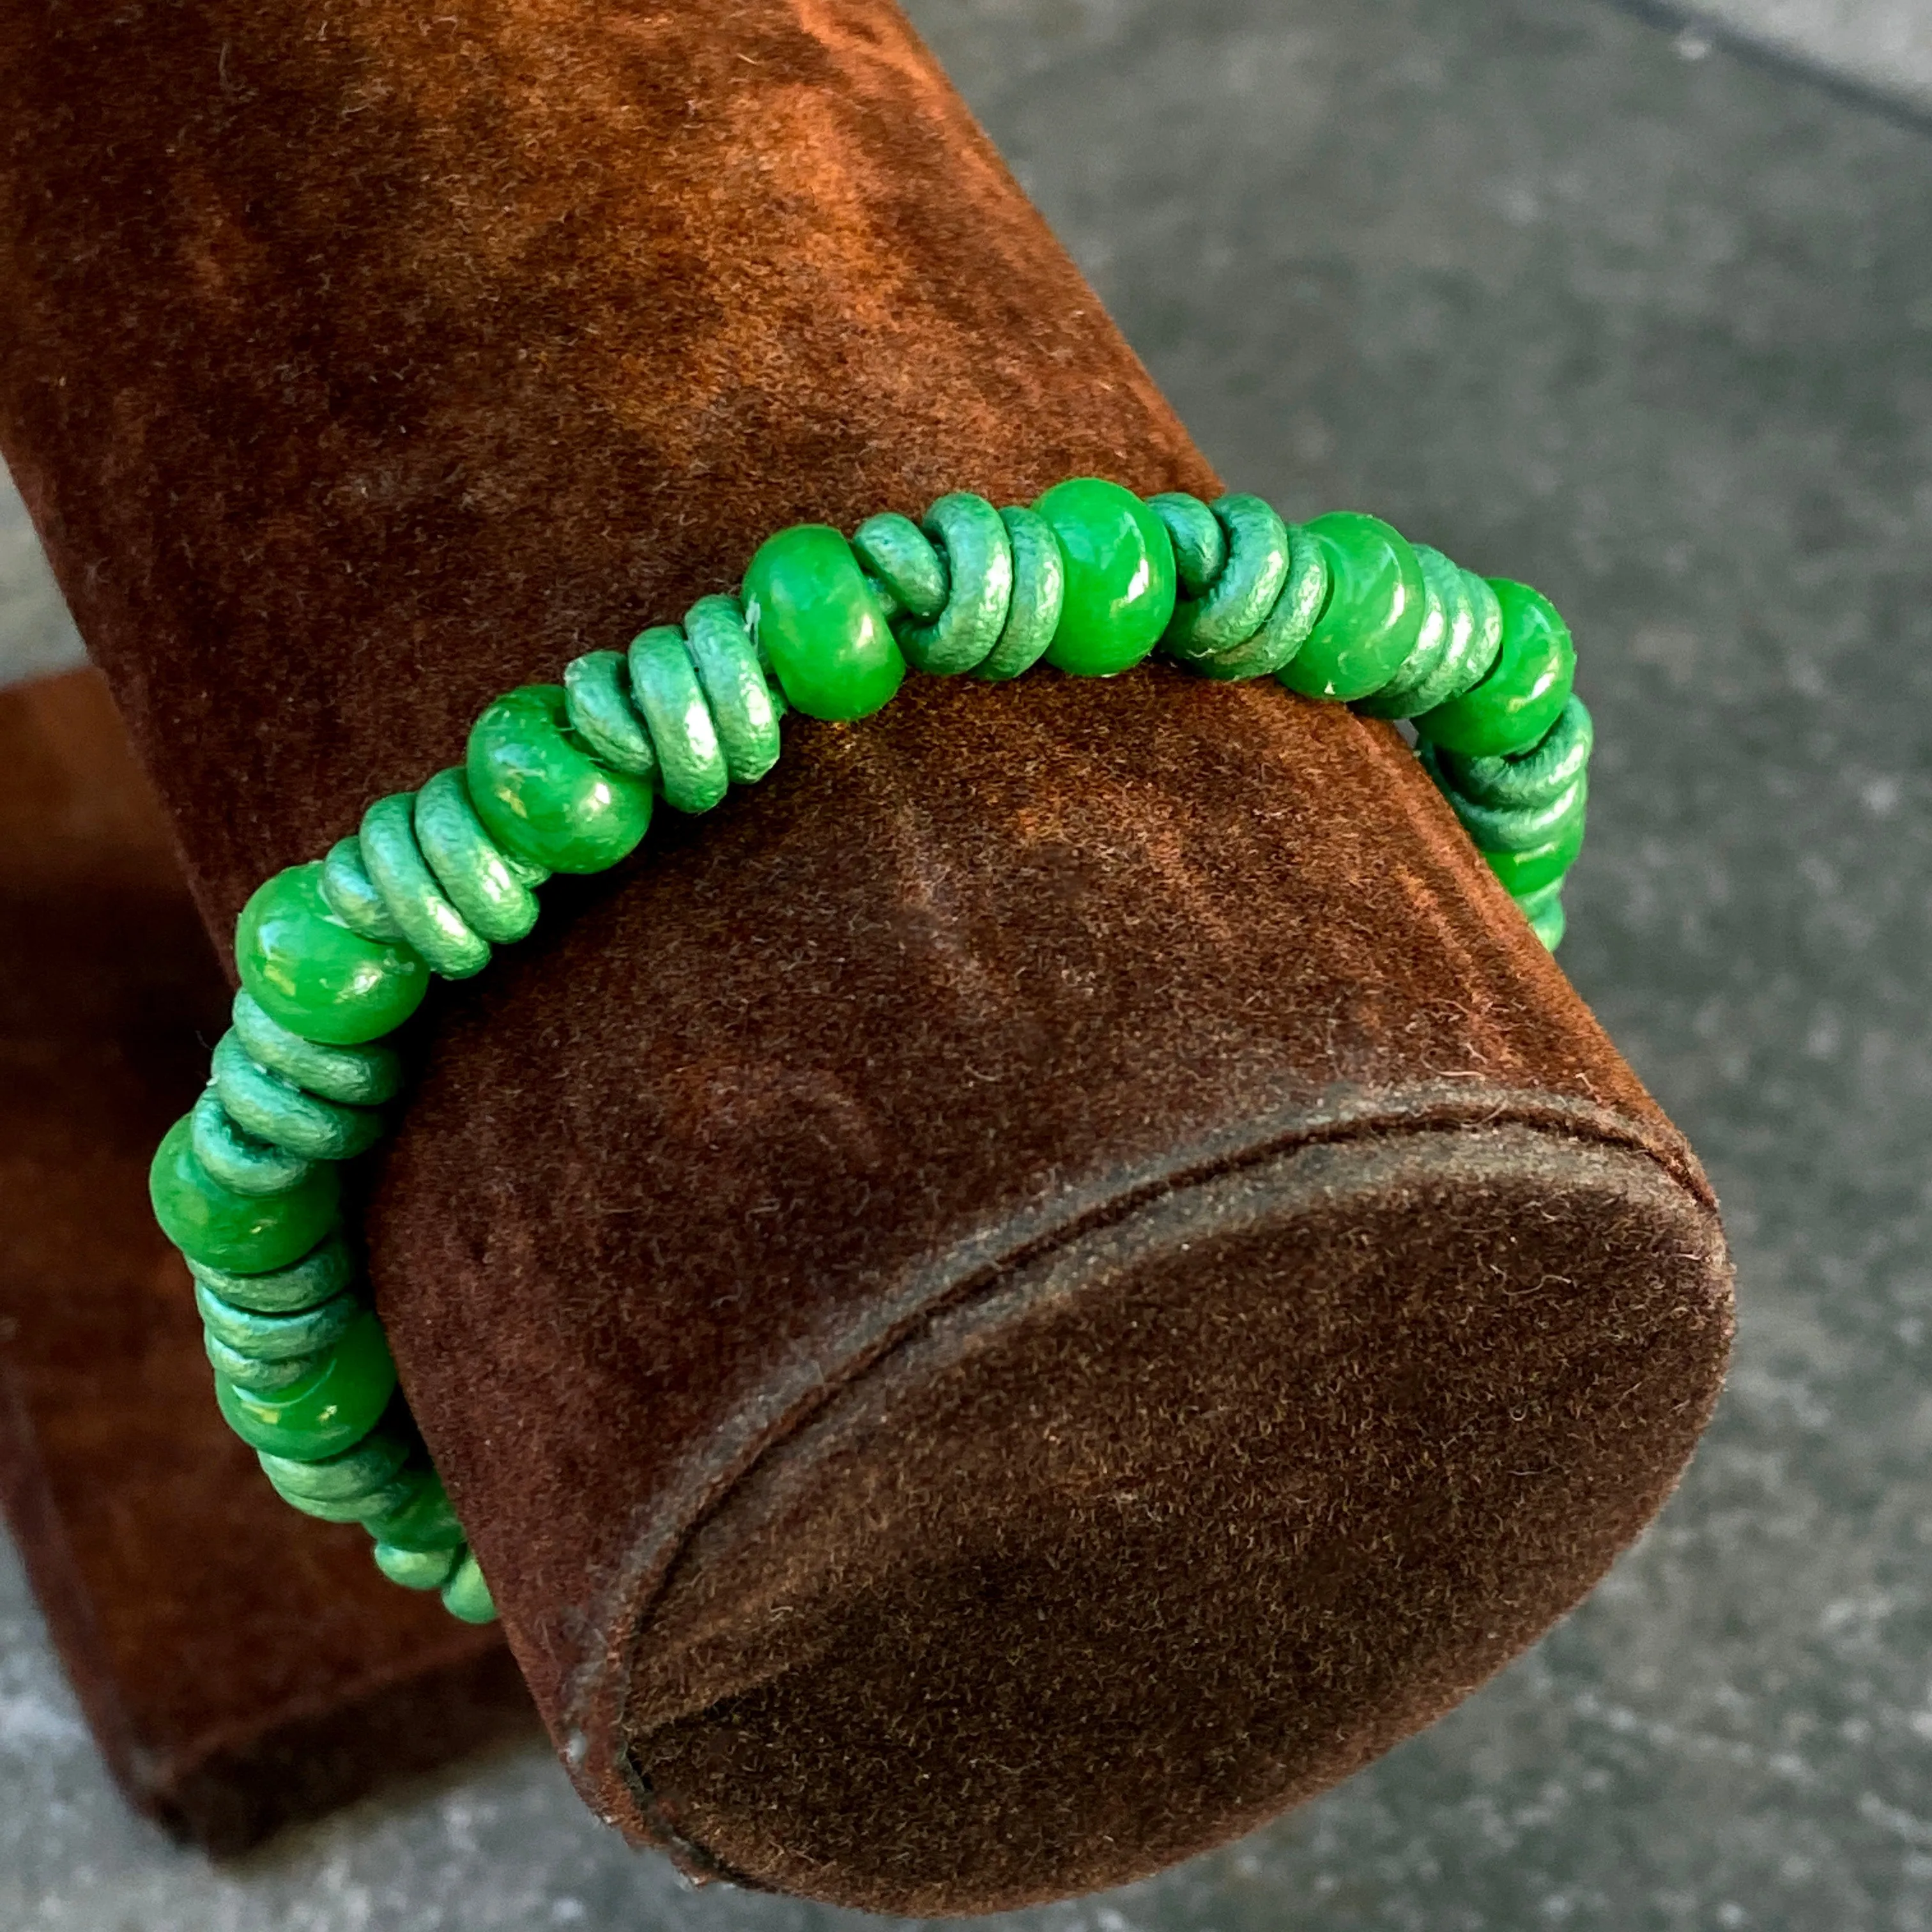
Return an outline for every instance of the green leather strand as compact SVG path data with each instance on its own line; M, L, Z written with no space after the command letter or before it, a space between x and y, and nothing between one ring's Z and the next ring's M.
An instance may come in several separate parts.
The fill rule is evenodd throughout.
M685 615L684 640L707 705L731 783L754 784L776 765L782 747L779 727L783 704L764 674L737 598L718 594L699 599Z
M1032 509L1022 506L1007 506L999 513L1006 532L1012 564L1012 591L1006 622L991 652L970 672L974 677L990 681L1005 681L1022 675L1036 665L1054 640L1064 605L1065 582L1064 557L1052 527Z
M1450 657L1458 622L1466 627L1473 622L1473 611L1461 572L1440 553L1419 544L1412 547L1422 571L1425 604L1424 621L1410 654L1387 685L1354 706L1361 715L1384 718L1405 718L1429 706L1425 694Z
M363 864L406 942L442 977L460 980L473 976L487 967L492 954L488 941L472 928L444 892L418 844L414 825L416 794L404 792L376 800L365 812L358 831Z
M248 1055L236 1032L232 1029L216 1045L212 1061L214 1090L230 1119L248 1133L310 1161L340 1161L354 1158L374 1144L383 1129L380 1114L371 1110L350 1108L311 1095L259 1066Z
M379 1106L400 1092L404 1073L400 1058L392 1048L375 1044L336 1048L307 1040L272 1018L244 989L236 994L231 1010L234 1030L249 1058L265 1070L322 1099L361 1107Z
M353 834L337 842L322 862L322 892L328 906L351 930L372 940L392 944L403 940L403 931L390 912L365 866L359 838Z
M646 631L632 642L628 654L633 699L648 727L658 756L659 784L666 802L678 811L695 814L710 810L723 800L730 778L718 730L681 628L668 625Z
M631 694L626 656L614 650L602 650L581 656L566 666L564 682L569 724L595 758L612 770L638 777L656 779L658 760L650 734L637 712Z
M268 1396L285 1390L310 1378L322 1365L321 1355L272 1358L256 1358L232 1348L211 1332L203 1330L204 1352L214 1373L249 1394Z
M867 574L888 594L897 611L919 622L930 622L944 610L950 590L946 563L920 524L901 514L887 512L867 519L854 533L850 544Z
M1159 494L1147 499L1148 506L1167 530L1174 554L1178 585L1183 598L1198 600L1205 596L1228 562L1228 536L1210 506L1190 494L1175 492Z
M247 1131L229 1117L216 1086L212 1083L199 1097L190 1114L191 1145L196 1156L214 1180L239 1195L268 1196L291 1192L306 1180L314 1164L311 1160Z
M1226 563L1202 595L1180 598L1160 646L1165 653L1190 666L1223 656L1249 642L1274 610L1289 574L1291 542L1286 526L1270 505L1252 496L1233 495L1222 496L1212 507L1213 515L1226 536Z
M1013 560L1006 523L985 499L964 492L938 498L928 512L922 527L945 563L948 590L944 607L932 620L903 622L897 628L898 640L908 661L916 670L933 675L954 675L973 669L992 654L1006 626L1013 590Z
M1550 732L1530 751L1516 755L1469 758L1438 749L1436 758L1444 778L1462 796L1476 805L1503 808L1534 807L1550 802L1584 775L1594 745L1594 723L1582 700L1572 694Z
M1244 643L1220 655L1198 661L1189 667L1200 674L1217 680L1234 681L1277 675L1289 667L1312 633L1324 608L1329 590L1328 566L1322 550L1299 526L1288 527L1289 554L1287 578L1271 611L1256 632Z
M460 919L479 938L492 944L512 944L528 936L537 922L540 907L530 886L549 874L527 862L517 866L490 838L470 799L465 772L452 766L439 772L416 795L412 824L418 848Z
M339 1227L329 1232L314 1247L295 1262L274 1270L253 1274L240 1274L185 1258L194 1280L233 1306L265 1313L291 1313L324 1302L348 1287L356 1275L355 1264Z

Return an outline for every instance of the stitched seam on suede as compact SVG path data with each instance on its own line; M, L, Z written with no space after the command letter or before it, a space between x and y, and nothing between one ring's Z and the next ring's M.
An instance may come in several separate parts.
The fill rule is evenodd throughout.
M1264 1137L1193 1146L1172 1164L1152 1169L1096 1202L1066 1197L1007 1227L1000 1246L975 1252L971 1237L956 1244L947 1262L921 1272L869 1339L854 1339L833 1374L822 1375L769 1418L754 1442L742 1444L728 1466L712 1470L674 1531L638 1540L633 1560L606 1594L604 1627L619 1636L601 1660L577 1672L565 1707L592 1742L584 1760L586 1782L600 1780L613 1766L634 1803L644 1796L628 1753L614 1745L624 1724L632 1667L647 1613L691 1540L768 1456L796 1435L842 1392L904 1346L928 1320L989 1291L1004 1276L1059 1247L1123 1221L1156 1199L1307 1148L1515 1125L1642 1155L1713 1216L1716 1204L1700 1168L1661 1136L1593 1102L1504 1088L1473 1093L1446 1082L1399 1090L1402 1112L1393 1112L1388 1094L1378 1096L1352 1113L1346 1099L1327 1120L1306 1107Z

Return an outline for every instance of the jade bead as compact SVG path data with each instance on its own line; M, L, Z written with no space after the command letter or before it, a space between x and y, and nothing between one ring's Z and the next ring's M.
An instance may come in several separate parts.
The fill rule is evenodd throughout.
M746 573L742 595L746 622L760 657L770 664L789 704L810 717L835 722L856 719L877 712L896 694L906 674L905 657L848 542L839 532L826 525L798 525L777 533L760 546Z
M192 1116L185 1116L168 1130L153 1158L149 1175L150 1197L157 1220L170 1240L192 1261L244 1275L280 1269L307 1253L335 1222L340 1186L334 1167L318 1165L293 1187L277 1196L250 1196L225 1187L208 1174L193 1150Z
M410 1018L420 1005L430 982L428 964L407 943L372 940L356 933L334 913L322 895L320 862L287 868L264 883L248 900L238 924L236 946L237 968L245 988L270 1017L307 1039L338 1046L361 1044L390 1032Z
M1277 674L1282 684L1305 696L1348 703L1369 696L1389 682L1405 663L1419 637L1427 606L1422 566L1411 545L1394 528L1378 518L1358 512L1339 512L1318 517L1302 528L1319 547L1329 567L1330 587L1327 603L1310 634L1294 658Z
M442 1588L457 1568L462 1554L460 1548L425 1551L405 1549L378 1541L373 1552L377 1568L386 1579L404 1588L424 1591Z
M1177 597L1177 574L1172 543L1160 518L1132 492L1109 481L1087 478L1070 479L1046 491L1031 507L1054 531L1066 561L1063 608L1058 628L1045 655L1047 662L1074 676L1110 676L1132 668L1151 651L1172 620Z
M496 1613L493 1598L472 1552L466 1550L448 1580L442 1586L442 1598L446 1610L461 1621L478 1625L495 1622Z
M396 1373L381 1326L373 1314L365 1313L353 1323L312 1378L272 1393L245 1391L218 1374L215 1378L218 1404L233 1431L252 1448L298 1461L318 1462L354 1447L380 1420L396 1387Z
M1442 748L1467 758L1501 757L1527 751L1537 746L1561 716L1570 694L1575 668L1575 650L1567 625L1547 598L1529 586L1507 580L1488 579L1502 609L1502 646L1488 674L1471 689L1415 718L1417 732Z
M606 869L628 856L642 840L650 822L653 792L647 780L608 769L588 754L569 729L566 694L560 686L533 686L519 688L494 700L478 717L468 740L465 773L470 801L490 836L511 851L554 872L585 874Z

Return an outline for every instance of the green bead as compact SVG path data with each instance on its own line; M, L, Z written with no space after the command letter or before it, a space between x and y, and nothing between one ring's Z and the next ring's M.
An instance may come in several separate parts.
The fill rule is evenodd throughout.
M614 770L646 779L655 779L658 770L656 749L632 699L626 657L616 651L604 650L584 654L568 664L564 674L567 716L572 729L598 760Z
M653 794L647 781L607 769L590 757L568 731L566 696L560 686L525 686L500 697L484 709L470 735L465 770L470 798L489 834L508 851L556 872L593 873L616 865L636 848L649 827Z
M1241 495L1223 496L1213 507L1213 514L1226 533L1227 555L1225 566L1201 595L1180 597L1161 644L1163 653L1190 666L1218 658L1248 643L1275 609L1289 574L1291 546L1288 531L1274 509L1258 497Z
M629 646L629 674L634 700L649 728L658 759L659 784L666 802L682 813L698 814L710 810L722 800L729 787L729 772L717 729L682 632L677 626L664 626L644 632Z
M488 966L493 950L469 925L447 896L422 851L415 831L415 795L404 792L378 800L368 808L358 831L364 864L406 940L425 960L431 970L446 978L460 980L473 976Z
M1330 576L1328 602L1306 643L1278 676L1284 686L1306 696L1348 703L1368 696L1389 682L1407 659L1420 632L1427 606L1422 567L1410 544L1394 529L1376 517L1342 511L1318 517L1303 527L1322 550Z
M395 1371L380 1324L371 1312L359 1316L314 1376L290 1388L271 1393L246 1391L218 1375L215 1378L218 1402L230 1427L250 1447L299 1461L314 1462L334 1456L358 1443L380 1419L395 1388Z
M1013 593L1013 560L1006 523L985 499L964 492L939 498L930 508L922 526L945 565L948 590L944 608L928 622L910 621L900 626L897 634L904 656L916 669L928 674L953 675L974 668L991 655L1005 628Z
M850 545L838 531L823 525L799 525L779 532L761 545L747 571L742 596L746 620L761 658L770 664L789 703L809 717L835 722L855 719L878 711L895 695L905 674L905 659Z
M1538 849L1559 840L1568 831L1572 819L1581 818L1587 808L1588 778L1580 776L1554 798L1535 806L1498 807L1478 805L1449 786L1444 792L1474 844L1485 852L1520 852Z
M335 1222L340 1185L333 1166L316 1166L296 1187L274 1196L248 1196L223 1186L209 1174L194 1153L191 1116L184 1116L165 1135L150 1166L150 1196L157 1220L170 1240L190 1259L247 1275L278 1269L305 1254Z
M1006 530L1012 564L1012 592L1005 625L991 652L972 670L974 677L991 681L1010 680L1034 667L1049 647L1063 615L1065 587L1065 558L1051 526L1034 512L1022 506L1006 506L999 513Z
M1585 835L1586 813L1581 808L1570 813L1560 832L1545 842L1525 850L1485 852L1483 858L1513 897L1520 898L1562 879L1580 853Z
M437 772L416 795L413 830L422 853L457 913L481 940L500 944L521 940L534 928L540 909L527 875L531 868L514 866L493 842L472 806L464 772L453 766Z
M372 940L354 932L332 911L322 894L322 865L314 862L284 870L265 883L249 899L238 924L235 952L239 976L249 993L271 1017L307 1039L338 1046L362 1043L390 1032L412 1016L427 992L430 973L422 956L406 944Z
M460 1548L428 1551L406 1550L378 1541L373 1552L377 1568L388 1580L404 1588L422 1591L440 1589L450 1579L460 1561Z
M783 706L766 677L737 598L716 594L699 599L686 614L683 622L686 643L710 710L730 780L740 784L757 782L775 766L782 749L779 722Z
M1132 492L1112 482L1088 478L1070 479L1046 491L1032 506L1054 531L1065 559L1065 598L1058 629L1045 656L1047 662L1064 671L1078 676L1112 676L1140 662L1158 641L1173 616L1178 587L1173 546L1159 517Z
M472 1624L485 1624L496 1621L496 1613L494 1601L472 1552L466 1550L452 1575L442 1587L442 1597L446 1609L460 1620Z
M198 1099L190 1114L191 1143L195 1156L214 1181L236 1193L257 1197L287 1192L306 1179L314 1163L308 1160L248 1132L230 1118L214 1087L211 1084Z
M258 1065L314 1094L349 1106L376 1106L394 1097L401 1089L403 1075L401 1060L392 1048L373 1044L345 1047L326 1046L304 1039L276 1022L245 990L236 993L232 1009L234 1029L249 1058Z
M236 1272L188 1257L188 1268L194 1279L232 1305L266 1313L286 1313L316 1305L343 1292L356 1278L356 1264L338 1226L300 1258L283 1268L252 1274Z
M373 1110L348 1107L308 1094L278 1075L261 1068L247 1054L238 1034L232 1029L218 1042L212 1057L214 1088L226 1113L238 1126L262 1140L311 1160L339 1161L352 1159L373 1146L382 1130L382 1118Z
M1531 587L1507 580L1490 579L1502 614L1502 649L1487 674L1471 689L1415 718L1417 733L1444 749L1468 758L1507 756L1534 748L1558 720L1571 693L1576 655L1568 626L1547 598Z
M441 1480L434 1468L425 1464L408 1472L409 1490L386 1514L366 1519L370 1534L380 1542L394 1546L423 1551L458 1549L464 1542L464 1535Z

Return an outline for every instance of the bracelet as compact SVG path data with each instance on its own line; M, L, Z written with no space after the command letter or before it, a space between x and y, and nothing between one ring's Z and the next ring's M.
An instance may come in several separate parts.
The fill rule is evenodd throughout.
M1042 661L1076 676L1118 674L1154 650L1210 679L1262 678L1382 719L1412 719L1423 764L1546 948L1562 938L1562 882L1583 839L1592 723L1572 690L1575 652L1562 617L1537 590L1475 575L1370 515L1339 512L1291 527L1256 496L1136 496L1111 482L1076 478L1022 508L952 494L915 522L897 514L872 517L850 538L819 524L788 528L758 550L738 595L702 597L682 620L570 663L562 686L525 686L489 704L470 734L464 764L375 804L325 859L282 871L254 893L238 920L233 1026L213 1050L211 1084L156 1152L149 1183L156 1218L191 1270L220 1410L286 1502L314 1517L364 1525L382 1573L476 1624L494 1618L490 1592L413 1420L342 1222L338 1166L369 1150L402 1083L399 1056L382 1042L422 1004L431 975L466 979L536 922L536 890L554 873L593 873L627 858L646 835L656 796L682 812L703 812L776 763L784 711L846 722L880 709L914 668L1010 680Z

